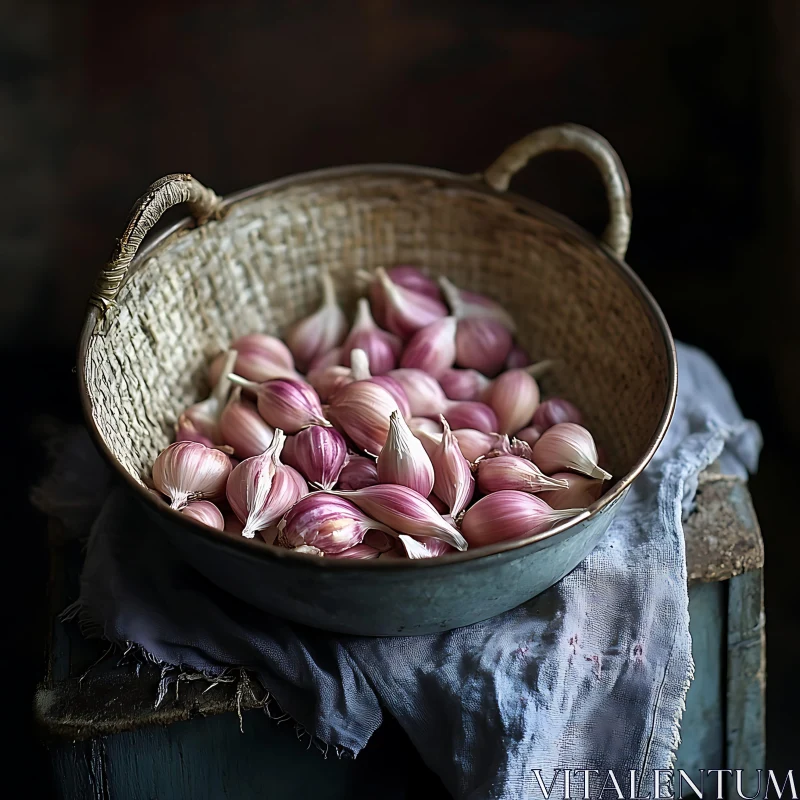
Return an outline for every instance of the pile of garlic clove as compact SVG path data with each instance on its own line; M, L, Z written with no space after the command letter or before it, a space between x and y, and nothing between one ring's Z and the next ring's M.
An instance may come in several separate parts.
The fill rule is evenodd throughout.
M553 397L540 402L538 379L553 363L547 360L534 364L515 340L514 320L490 298L460 289L447 279L434 280L415 267L378 268L349 328L337 297L328 271L321 272L322 303L316 312L294 324L283 340L257 332L237 339L209 365L210 396L179 415L175 441L157 456L149 484L174 508L197 523L240 537L263 539L267 544L325 558L427 558L532 536L576 515L600 497L611 475L600 466L597 448L579 410L567 400Z

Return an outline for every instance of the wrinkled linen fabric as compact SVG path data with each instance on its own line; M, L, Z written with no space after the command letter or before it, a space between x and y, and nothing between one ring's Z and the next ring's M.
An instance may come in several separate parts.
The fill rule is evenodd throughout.
M548 787L557 768L613 770L617 776L671 767L679 740L679 724L692 671L682 519L690 512L699 473L717 459L724 473L745 477L755 471L762 438L756 425L743 419L725 380L709 357L694 348L679 344L679 390L677 408L668 435L644 474L634 485L605 537L584 562L552 588L516 609L489 620L443 634L396 638L373 638L336 635L296 625L249 607L182 563L124 488L116 486L82 430L63 444L53 475L34 493L34 501L46 512L61 518L75 536L86 532L87 520L92 520L78 603L82 623L110 642L134 643L162 662L215 675L233 666L252 670L283 710L319 740L357 755L388 712L397 719L425 760L455 798L464 799L542 797L535 769ZM549 796L563 797L563 772ZM573 796L582 796L582 776L574 776Z

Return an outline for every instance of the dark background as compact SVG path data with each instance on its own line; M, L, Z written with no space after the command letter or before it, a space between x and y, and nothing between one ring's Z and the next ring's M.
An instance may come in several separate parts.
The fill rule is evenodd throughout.
M75 341L92 283L124 225L129 208L151 181L170 172L189 171L222 194L290 173L337 164L378 161L431 165L462 172L481 171L512 141L541 126L571 120L597 129L613 143L627 168L633 189L634 225L628 260L661 303L676 337L707 349L730 378L744 413L760 422L766 441L761 470L751 485L767 548L769 766L777 771L795 767L797 699L794 663L799 637L792 581L800 549L796 522L796 449L800 443L798 353L800 301L796 230L800 107L800 22L796 5L788 0L674 0L670 2L439 2L435 0L359 0L355 2L199 2L143 0L137 3L0 1L0 255L0 331L10 434L8 557L4 608L13 691L5 694L25 715L41 665L40 619L46 571L43 522L26 507L27 488L43 462L30 434L30 421L43 411L75 422L80 419L73 366ZM600 180L579 156L546 155L518 175L513 188L561 211L598 233L606 221ZM28 758L33 748L26 735L13 741Z

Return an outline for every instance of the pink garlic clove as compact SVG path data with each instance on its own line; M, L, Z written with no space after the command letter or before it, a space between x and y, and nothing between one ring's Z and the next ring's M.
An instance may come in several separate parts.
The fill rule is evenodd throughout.
M490 433L497 432L498 420L493 410L485 403L465 401L461 402L454 401L448 403L442 413L452 429L472 429Z
M374 376L369 379L370 382L383 388L393 397L403 417L408 420L412 415L410 405L406 392L400 382L396 380L389 375L383 375L379 376Z
M339 388L353 381L351 368L343 366L337 365L310 370L306 376L306 380L316 391L322 403L327 403Z
M354 490L377 484L378 483L377 466L375 461L367 457L350 454L347 462L340 473L337 488L344 490Z
M257 532L267 529L281 518L301 497L308 487L296 471L281 462L280 457L285 441L285 433L278 428L269 447L263 454L242 461L231 473L227 483L227 498L232 510L244 524L241 535L252 539Z
M457 529L441 517L429 501L413 490L405 486L388 484L384 486L380 484L351 492L335 492L339 496L344 497L355 503L363 512L397 532L425 538L429 537L441 539L459 550L467 550L467 543Z
M389 419L392 413L399 410L396 401L386 389L369 381L357 381L341 388L330 400L329 415L338 428L348 436L360 448L373 455L378 455L385 443L389 430Z
M283 453L283 459L286 464L294 468L312 485L322 489L332 489L337 482L347 457L347 449L345 441L341 434L333 428L313 425L288 438Z
M450 316L438 320L417 331L409 341L400 359L400 367L405 368L411 368L421 370L435 377L454 365L456 354L456 342L457 322L454 317Z
M194 442L177 442L170 445L160 453L153 464L152 473L152 482L156 489L171 500L170 507L179 510L192 500L213 500L224 496L226 483L231 472L231 463L227 455L219 450Z
M431 492L434 485L434 467L420 440L415 437L400 413L396 411L390 415L390 427L386 442L377 460L377 473L380 484L397 484L409 487L426 498Z
M438 441L443 431L441 423L434 419L422 417L413 417L408 420L409 426L415 436L419 437L423 434L431 435Z
M480 499L468 509L461 522L462 533L471 547L478 547L530 537L548 530L559 522L581 513L584 509L575 508L571 509L555 510L537 496L518 491L505 490L490 494Z
M598 466L598 455L594 441L588 430L574 423L559 423L543 432L533 449L534 462L547 474L566 471L575 471L596 479L609 480L612 475Z
M495 319L472 317L459 320L456 333L456 354L455 363L461 368L472 368L489 377L495 376L501 371L512 346L512 338L507 328Z
M278 537L276 543L283 547L296 548L304 545L314 547L326 554L340 553L361 543L368 530L380 530L393 536L393 531L365 514L356 505L344 498L325 493L315 493L305 497L295 504L278 525Z
M552 488L569 488L566 481L546 476L540 470L534 463L515 455L499 455L495 457L480 460L477 465L478 487L482 493L487 494L505 490L513 490L531 493L535 493Z
M490 406L497 416L497 426L494 430L507 434L512 434L529 424L539 404L540 394L536 380L523 370L516 369L504 372L494 380L486 391L484 401Z
M321 370L333 366L342 366L343 351L343 347L336 347L326 353L315 358L309 365L308 369L309 373L315 370Z
M401 533L398 538L399 542L405 553L406 557L411 559L432 558L457 551L452 546L441 540L434 539L429 537L425 539L418 539Z
M437 282L423 273L419 268L405 265L399 265L386 270L388 276L393 284L440 301L442 300L441 292ZM370 289L370 300L377 316L382 318L382 311L377 311L383 300L383 292L379 280L373 280Z
M176 427L175 442L194 442L202 444L208 447L215 447L215 442L208 436L203 434L184 413L179 418ZM218 427L214 435L219 436Z
M408 402L411 416L418 417L432 416L440 414L446 403L447 399L438 381L431 375L423 370L412 368L398 368L390 372L387 376L398 382L405 392Z
M431 456L434 473L433 491L445 503L450 514L454 519L467 507L474 493L475 484L470 464L462 453L457 440L444 417L442 417L443 433L441 440Z
M286 343L293 355L295 363L301 371L305 371L314 360L326 354L341 344L347 334L347 319L337 301L333 281L327 270L322 270L320 274L323 296L321 304L316 312L296 323L286 334Z
M543 432L539 427L532 425L516 432L515 438L528 444L532 448L533 448Z
M214 386L221 376L233 372L251 381L260 382L276 378L297 378L293 357L287 346L280 339L266 334L254 333L239 338L231 344L231 349L236 350L238 354L234 366L226 369L225 354L221 354L214 359L209 368L209 381Z
M543 497L552 508L556 509L579 508L587 507L599 499L603 492L603 481L572 473L565 472L553 474L552 479L564 480L568 487L559 489L548 488L542 490Z
M532 364L532 360L526 350L517 344L513 346L508 355L504 366L506 370L513 369L524 368L529 366Z
M561 398L552 398L543 402L536 410L532 419L532 424L536 426L542 432L555 425L561 423L568 423L583 424L582 416L579 410L573 404L566 400Z
M225 370L212 381L213 388L208 398L188 408L179 418L176 428L176 441L195 441L209 446L220 443L219 421L231 389L231 384L227 377L237 359L238 354L235 349L219 355L221 368Z
M222 413L219 424L220 438L224 443L232 447L235 455L240 459L245 459L263 453L271 443L274 433L273 428L266 423L258 412L255 404L241 398L241 387L236 387Z
M439 283L446 302L452 314L460 320L465 319L486 319L498 322L504 326L507 330L513 333L516 327L513 318L504 307L495 301L483 295L460 289L445 277L439 277Z
M274 428L293 434L310 425L330 426L330 422L323 416L321 403L317 394L311 386L302 380L276 379L257 384L246 380L232 373L229 378L233 383L256 392L258 412L266 422Z
M199 523L208 527L218 530L224 530L225 522L223 515L215 505L208 501L192 501L181 509L181 513Z
M359 349L365 351L368 357L370 370L373 375L382 375L395 368L402 349L402 342L400 338L393 334L379 328L372 317L368 302L364 297L358 301L356 316L352 327L342 347L343 361L344 366L350 366L350 355L352 350Z
M370 288L370 294L373 301L373 309L380 325L403 339L408 339L418 330L447 315L447 307L438 299L409 289L393 282L384 268L380 267L376 270L376 277Z
M363 560L375 559L380 556L381 551L364 543L352 546L345 550L338 553L325 553L326 557L332 559L340 559Z
M455 401L478 401L491 383L490 379L473 369L457 369L451 368L440 374L438 380L448 399Z

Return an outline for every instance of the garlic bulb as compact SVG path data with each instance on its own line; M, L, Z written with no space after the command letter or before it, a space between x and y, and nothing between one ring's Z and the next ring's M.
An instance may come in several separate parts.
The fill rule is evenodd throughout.
M235 455L240 459L245 459L263 453L272 441L274 432L272 428L263 419L258 412L254 403L241 399L241 387L236 387L222 413L219 424L220 438L224 443L231 446Z
M473 429L488 433L497 432L498 426L498 420L493 410L484 403L465 401L461 402L453 401L446 404L443 414L452 429Z
M219 427L219 422L230 391L231 385L227 377L237 359L237 351L231 350L221 355L223 372L217 376L213 384L214 387L208 398L192 406L180 415L176 428L176 441L195 441L210 446L221 443Z
M319 397L310 385L301 380L276 379L257 384L246 380L232 373L228 378L235 383L257 393L258 412L266 422L274 428L279 428L288 433L293 434L310 425L330 426L330 422L324 417Z
M512 346L512 337L508 330L500 321L488 318L472 317L459 320L456 332L456 354L455 363L461 368L472 368L483 374L491 377L496 375L501 371Z
M341 434L333 428L313 425L288 438L283 453L284 462L294 468L314 486L323 489L332 489L337 482L347 457L347 445Z
M455 401L477 401L482 399L482 394L487 390L491 383L490 379L473 369L448 369L439 375L438 380L448 399Z
M379 323L385 328L403 339L407 339L420 329L447 315L447 307L438 299L409 289L393 282L384 268L380 267L376 271L376 280L371 287L371 294L376 300L373 305Z
M399 337L378 327L371 314L368 301L362 297L358 302L356 316L352 327L342 347L343 361L344 366L350 366L350 354L353 349L360 349L366 352L368 357L370 370L373 375L382 375L395 368L402 349L402 342Z
M495 457L482 459L477 463L478 485L481 492L487 495L496 492L506 490L513 490L531 493L536 493L549 488L568 488L568 483L564 480L549 477L543 474L535 464L523 458L513 455L499 455Z
M606 480L611 479L612 475L598 466L598 455L594 441L588 430L574 423L559 423L543 432L533 448L534 461L544 473L551 474L571 470L596 478Z
M451 516L455 518L466 508L473 496L475 485L470 465L460 450L457 439L453 434L446 420L442 417L443 433L441 440L431 456L434 477L433 486L434 493L446 504Z
M391 413L389 432L384 446L377 460L377 473L380 484L398 484L409 487L426 498L431 492L434 485L434 468L421 442L412 433L399 411Z
M278 428L269 447L263 454L242 461L231 473L227 483L227 499L233 511L244 524L241 535L252 539L257 532L268 528L280 519L302 496L302 479L294 470L282 464L280 456L285 440L285 433Z
M543 431L557 424L566 422L578 424L582 424L582 416L579 410L573 404L566 400L561 398L552 398L545 401L537 408L532 420L532 424L536 426L539 430Z
M170 445L160 453L153 464L152 473L153 484L157 490L170 499L170 508L181 510L191 500L212 500L224 496L226 483L231 470L231 463L227 455L219 450L194 442L177 442Z
M326 354L341 344L347 333L347 319L337 301L333 280L326 269L320 272L323 295L322 302L317 311L296 323L286 334L286 342L294 357L295 362L301 371L305 371L315 359Z
M503 373L492 381L485 394L484 401L490 406L497 416L497 426L494 430L507 434L512 434L528 425L539 404L540 394L536 380L523 370L510 370Z
M430 537L440 539L450 544L458 550L467 550L467 542L455 527L442 518L428 500L410 488L399 485L383 485L379 484L350 492L336 492L337 495L350 500L369 516L385 524L394 531L424 538Z
M389 419L392 413L399 410L397 403L390 393L383 388L369 381L357 381L343 387L331 398L329 414L333 422L360 448L373 455L378 455L385 443L389 430Z
M228 367L225 362L227 354L221 354L212 361L209 370L209 382L214 386L221 376L233 372L251 381L260 382L276 378L297 378L293 357L287 346L278 338L266 334L254 333L239 338L231 344L231 349L238 353L233 367Z
M483 295L460 289L445 277L439 277L439 283L446 302L452 314L460 320L465 319L487 319L499 322L509 331L513 333L516 327L513 318L499 303Z
M361 543L368 530L376 529L394 536L394 531L363 513L358 507L344 498L325 493L315 493L305 497L295 504L278 525L278 537L276 542L279 546L293 548L305 545L314 547L326 554L339 553Z
M567 488L553 489L549 488L542 490L543 497L552 508L557 509L587 507L599 499L603 491L603 481L572 473L555 473L551 478L566 481Z
M201 524L217 530L223 530L225 526L225 521L223 516L216 505L208 501L193 501L184 506L180 511L186 516L191 518Z
M584 509L571 509L555 510L537 496L518 491L506 490L488 494L468 509L461 522L462 533L471 547L479 547L500 542L527 538L548 530L563 520L581 513Z
M377 484L378 482L377 466L375 461L367 457L351 454L340 473L337 488L344 490L354 490Z
M417 331L411 338L401 356L400 363L401 368L411 368L424 371L435 377L454 365L456 354L456 341L457 321L453 316L444 317Z
M412 537L401 533L398 538L400 544L407 557L411 559L430 558L441 556L447 553L456 552L452 546L441 540L434 539L429 537L423 540Z
M434 416L441 413L446 403L447 399L438 381L431 375L419 369L409 368L400 368L390 371L387 376L398 382L404 391L409 405L410 415L416 417Z

